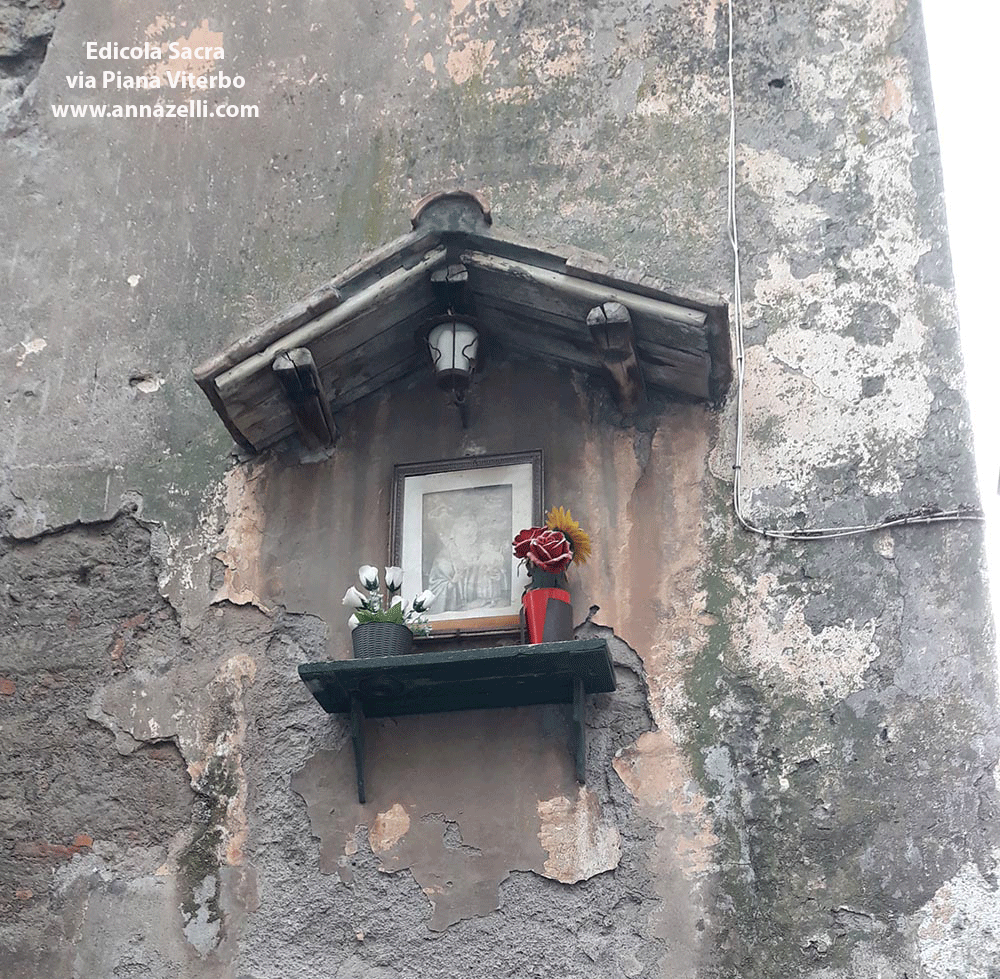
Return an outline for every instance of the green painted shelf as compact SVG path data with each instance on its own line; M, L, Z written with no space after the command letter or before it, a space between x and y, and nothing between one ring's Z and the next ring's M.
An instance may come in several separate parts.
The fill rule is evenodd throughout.
M613 691L616 685L612 660L605 639L586 639L561 642L447 651L302 664L298 668L299 675L327 713L350 713L360 802L365 802L364 769L364 718L552 703L573 703L577 779L585 782L586 758L584 695Z

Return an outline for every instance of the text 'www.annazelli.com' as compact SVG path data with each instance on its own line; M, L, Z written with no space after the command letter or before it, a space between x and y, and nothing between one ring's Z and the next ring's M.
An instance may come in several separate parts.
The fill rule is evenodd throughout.
M259 117L259 105L223 104L212 106L204 99L192 99L178 103L130 104L80 104L70 103L50 106L54 118L168 119L172 118L195 119L254 119Z

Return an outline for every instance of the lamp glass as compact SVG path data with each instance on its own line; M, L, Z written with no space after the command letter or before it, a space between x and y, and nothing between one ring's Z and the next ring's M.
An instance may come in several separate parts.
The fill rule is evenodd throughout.
M436 372L457 371L470 375L474 369L478 342L478 332L469 324L456 319L439 324L429 331L427 339Z

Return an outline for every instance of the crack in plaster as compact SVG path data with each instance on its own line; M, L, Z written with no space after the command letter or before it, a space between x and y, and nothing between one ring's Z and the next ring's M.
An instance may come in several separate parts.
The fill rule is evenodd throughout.
M145 529L155 534L159 528L155 522L142 519L144 502L141 494L131 491L122 494L116 511L109 515L102 515L92 519L82 516L77 519L53 525L47 524L47 516L40 501L28 500L17 493L9 483L3 483L5 491L20 504L8 518L8 526L0 529L0 536L9 536L12 540L29 541L62 533L78 527L91 527L107 525L124 516L130 517ZM47 464L33 465L27 466L9 466L11 470L57 469L62 467ZM33 516L29 516L28 506L34 506ZM77 464L67 464L67 468L75 468Z

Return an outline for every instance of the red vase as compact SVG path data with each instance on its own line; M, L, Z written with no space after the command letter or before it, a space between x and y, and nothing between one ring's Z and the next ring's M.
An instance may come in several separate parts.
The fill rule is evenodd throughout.
M572 608L568 591L560 588L537 588L526 591L522 598L528 633L529 644L573 640Z

